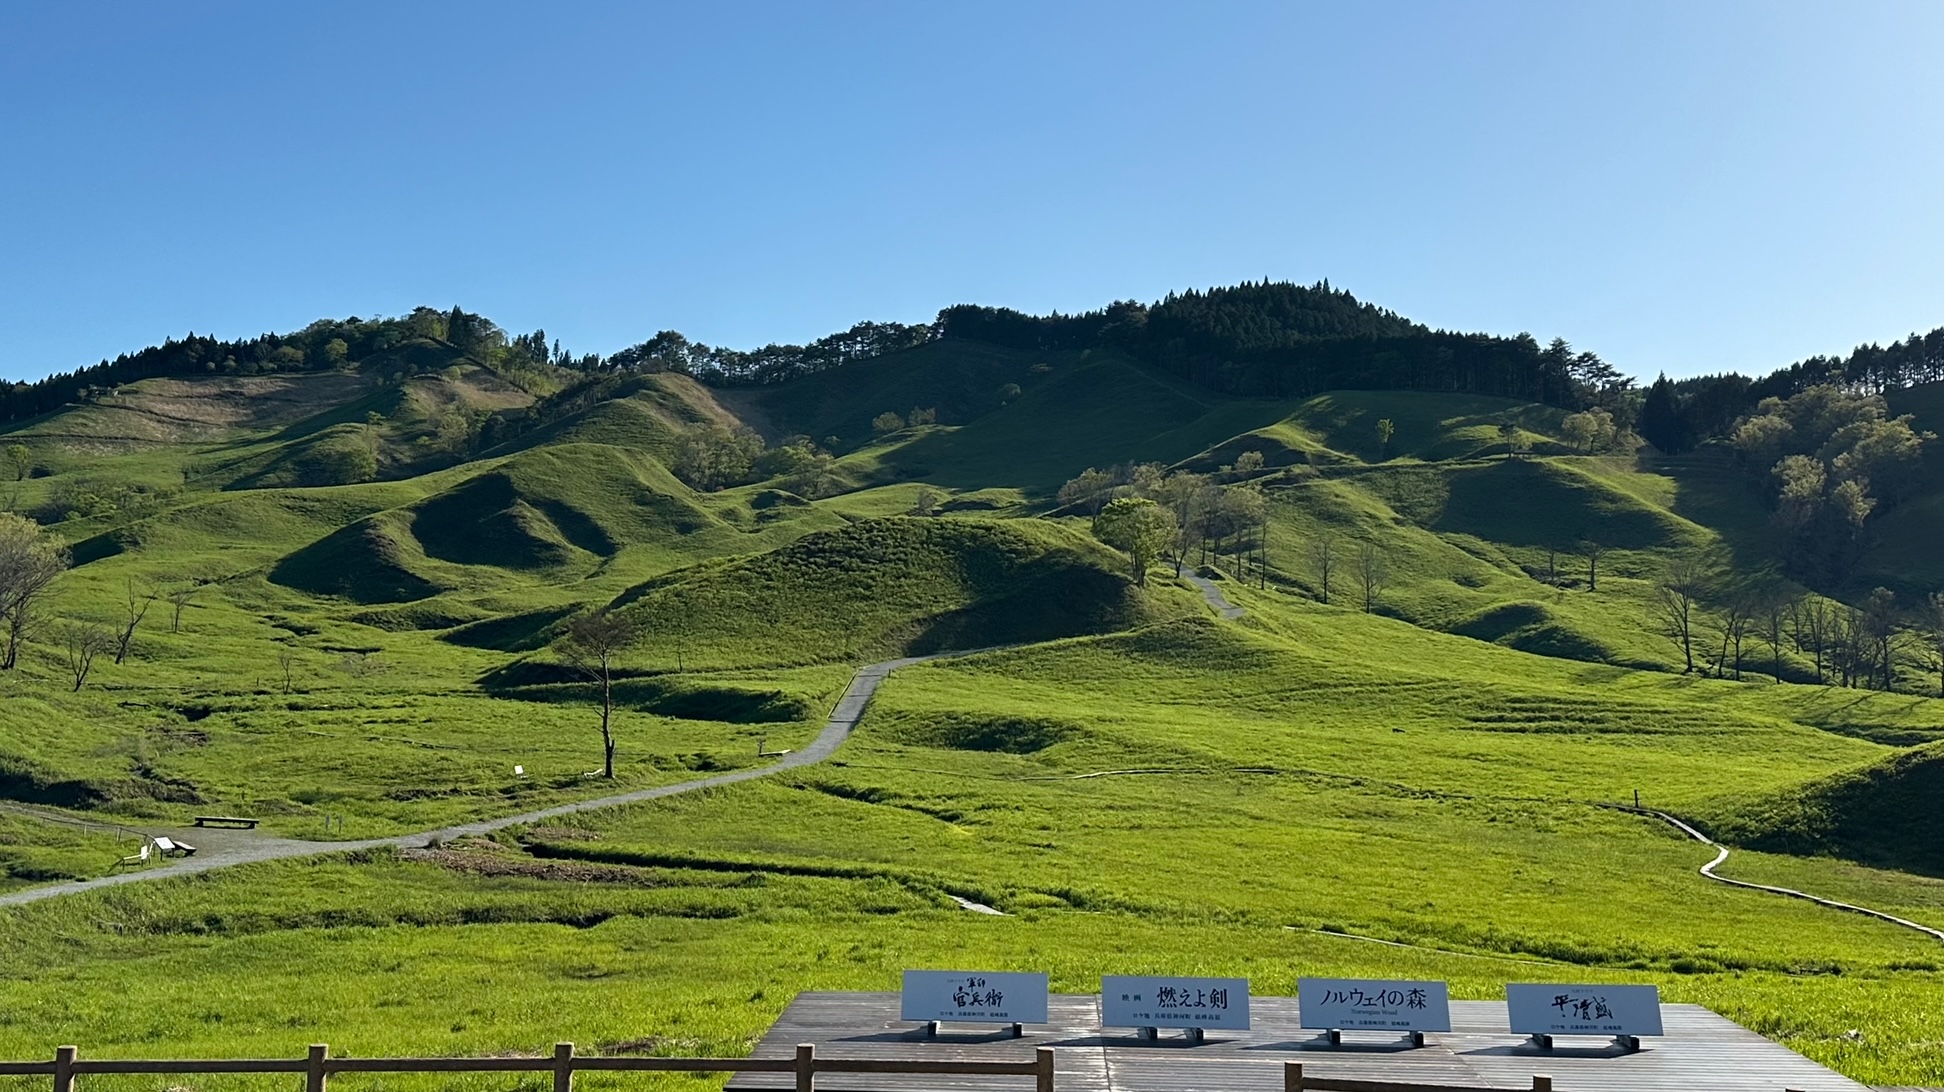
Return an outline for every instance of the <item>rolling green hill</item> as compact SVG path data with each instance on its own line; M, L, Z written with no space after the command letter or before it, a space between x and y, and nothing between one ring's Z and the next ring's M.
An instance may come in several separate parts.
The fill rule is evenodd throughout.
M230 1043L276 1052L324 1033L284 1011L287 992L366 1013L353 965L430 983L506 976L451 1033L429 992L339 1024L347 1050L500 1050L706 1018L668 1050L740 1052L795 988L885 987L899 965L966 959L1049 966L1064 989L1121 966L1137 940L1167 965L1255 975L1276 990L1288 971L1439 974L1473 997L1528 973L1662 982L1670 999L1703 1001L1865 1080L1937 1081L1944 959L1917 934L1703 881L1699 847L1611 805L1641 799L1716 831L1750 874L1944 925L1936 802L1944 710L1919 640L1898 643L1894 692L1841 686L1805 643L1745 630L1739 680L1718 620L1751 589L1794 593L1760 483L1719 446L1666 455L1628 442L1582 455L1559 406L1449 390L1331 390L1298 398L1234 393L1351 351L1328 327L1350 315L1386 346L1429 333L1341 299L1258 345L1221 300L1179 303L1180 339L1231 337L1255 352L1219 383L1152 330L1133 340L987 313L958 320L1012 327L1003 343L946 335L864 361L743 385L650 368L583 373L469 344L425 314L350 358L273 373L144 377L0 428L0 452L27 451L0 497L73 551L13 671L0 671L0 797L159 829L210 809L250 813L277 836L388 836L747 767L810 742L858 665L945 650L1000 650L899 671L834 760L779 776L433 849L254 867L0 912L0 951L24 1015L0 1023L0 1054L44 1054L55 1038L200 1049L219 1022ZM1060 490L1090 468L1130 489L1193 473L1202 514L1243 494L1259 499L1262 524L1187 536L1182 557L1246 612L1223 620L1166 558L1135 586L1127 558L1091 535L1092 497ZM1934 551L1944 480L1934 451L1915 494L1874 522L1851 576L1806 600L1842 614L1884 585L1906 609L1944 582ZM113 842L0 815L0 888L103 872ZM615 663L616 780L599 778L598 685L558 645L576 621L608 611L639 633ZM1662 590L1670 568L1699 557L1710 570L1696 673L1666 630ZM151 982L196 981L214 1017L154 1033L121 1002ZM76 633L118 634L142 611L124 657L102 652L77 686ZM1944 387L1899 391L1892 407L1936 428ZM683 1004L629 1000L681 981ZM952 895L1005 912L972 923ZM499 998L544 998L548 1019Z
M1884 868L1899 869L1944 878L1944 784L1944 744L1929 744L1880 759L1875 762L1742 802L1726 804L1714 825L1721 836L1752 848L1781 853L1840 857Z

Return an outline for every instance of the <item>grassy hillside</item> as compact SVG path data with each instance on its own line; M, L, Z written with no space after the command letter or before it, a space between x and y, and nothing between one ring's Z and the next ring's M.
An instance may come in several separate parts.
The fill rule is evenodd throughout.
M948 340L771 387L712 391L679 374L612 375L573 389L528 388L422 338L352 370L288 376L145 381L0 436L29 446L31 472L0 494L73 547L74 560L17 670L0 674L0 797L160 827L212 808L258 815L275 835L348 838L399 833L740 768L811 739L858 664L914 653L1008 645L1003 651L899 671L835 760L776 778L433 849L256 867L0 912L0 949L19 1016L0 1022L0 1055L36 1055L77 1038L94 1050L290 1052L319 1037L352 1052L528 1050L560 1038L677 1053L742 1052L797 988L888 988L902 966L969 961L1053 971L1056 989L1090 989L1102 971L1245 973L1274 993L1303 972L1438 975L1472 998L1532 974L1662 983L1866 1080L1937 1082L1944 960L1915 933L1701 880L1701 848L1610 804L1641 799L1699 820L1740 847L1728 871L1862 899L1917 920L1944 924L1933 816L1944 702L1816 685L1805 653L1752 651L1742 681L1686 675L1655 609L1656 581L1674 558L1705 553L1750 574L1776 560L1764 503L1723 456L1575 455L1552 408L1459 394L1339 391L1304 399L1237 398L1199 387L1113 351L1025 352ZM1246 616L1222 622L1163 564L1141 589L1057 490L1084 469L1141 463L1191 470L1264 497L1267 539L1254 561L1189 546ZM821 486L775 478L701 490L670 473L687 432L710 425L815 441L838 458ZM643 633L617 664L617 782L601 779L596 689L550 647L574 617L617 609ZM10 813L0 820L0 887L101 872L114 844ZM1860 579L1923 589L1936 489L1884 518ZM154 593L123 663L104 655L77 691L63 641L70 620L118 629ZM160 984L203 998L200 1019L154 1027ZM876 435L873 417L936 409L937 422ZM328 486L313 475L361 451L371 472ZM1367 545L1381 564L1367 610L1356 561ZM955 910L954 894L1004 910L990 921ZM471 985L478 1000L456 1017L450 991ZM1507 423L1531 456L1506 458ZM1327 595L1317 548L1336 550Z
M839 531L814 534L766 554L668 574L621 596L622 610L648 634L641 651L650 661L702 667L868 660L897 655L1030 642L1124 628L1194 610L1186 593L1166 588L1147 595L1132 587L1105 550L1070 528L1033 522L898 518L863 522Z
M1944 765L1944 743L1935 743L1892 755L1855 769L1819 778L1781 790L1720 804L1713 825L1722 837L1750 847L1777 853L1836 856L1875 866L1944 877Z

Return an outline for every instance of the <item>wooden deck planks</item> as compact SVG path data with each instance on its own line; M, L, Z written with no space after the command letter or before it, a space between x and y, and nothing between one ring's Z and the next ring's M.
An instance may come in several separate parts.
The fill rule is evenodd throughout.
M897 993L805 992L794 999L756 1048L755 1057L792 1058L797 1043L815 1043L819 1058L926 1059L1029 1061L1042 1045L1056 1049L1056 1087L1063 1092L1276 1092L1282 1088L1284 1062L1301 1061L1307 1076L1530 1090L1533 1074L1549 1074L1560 1092L1868 1092L1867 1088L1697 1005L1663 1005L1666 1037L1647 1039L1641 1053L1621 1054L1605 1038L1560 1038L1552 1052L1539 1051L1509 1031L1503 1002L1452 1001L1453 1033L1429 1033L1426 1048L1415 1049L1380 1033L1347 1033L1342 1047L1330 1048L1317 1031L1302 1029L1295 998L1252 997L1250 1031L1210 1031L1204 1043L1190 1044L1168 1030L1158 1042L1142 1042L1131 1029L1101 1029L1095 995L1054 994L1049 1001L1049 1025L1027 1027L1025 1037L1013 1040L1000 1028L947 1025L937 1038L923 1037L922 1026L899 1020ZM1031 1092L1031 1077L819 1074L817 1087L830 1092ZM788 1074L740 1074L727 1084L732 1091L792 1089Z

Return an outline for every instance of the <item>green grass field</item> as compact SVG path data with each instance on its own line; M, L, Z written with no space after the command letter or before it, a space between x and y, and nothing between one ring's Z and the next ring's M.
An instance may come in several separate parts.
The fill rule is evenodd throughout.
M1107 354L1027 354L945 343L782 388L714 394L679 377L651 377L461 464L414 440L441 406L521 399L443 361L401 386L374 387L355 374L260 389L159 381L13 431L49 474L19 482L18 508L42 512L82 481L142 484L139 497L49 524L77 556L56 585L55 616L122 625L129 593L194 587L178 618L166 595L149 607L124 664L104 656L78 692L52 627L0 679L0 796L135 825L169 826L213 810L261 816L269 833L322 839L389 836L745 767L811 739L859 664L913 652L1009 646L898 671L833 761L764 779L415 852L368 852L244 867L0 909L0 1057L43 1057L64 1041L97 1055L294 1055L315 1040L352 1053L544 1051L553 1042L672 1054L745 1052L797 989L891 988L905 966L1046 969L1058 990L1092 991L1101 972L1247 974L1258 993L1288 993L1303 973L1448 977L1456 997L1495 997L1506 981L1549 977L1656 982L1869 1083L1944 1083L1944 947L1906 929L1703 880L1711 852L1660 823L1611 807L1634 800L1684 816L1738 846L1725 874L1814 891L1944 927L1935 784L1944 701L1770 679L1766 659L1741 682L1685 676L1653 619L1653 578L1673 555L1703 548L1751 568L1770 560L1760 505L1720 462L1567 455L1554 410L1474 397L1345 391L1302 401L1228 399ZM1147 461L1212 469L1263 453L1268 570L1221 581L1246 616L1222 623L1164 566L1140 589L1079 517L1051 516L1057 486L1088 467ZM698 493L666 469L679 431L705 420L838 440L842 491L807 502L764 482ZM595 689L549 649L576 614L613 607L643 628L617 682L618 780L601 779ZM116 840L0 811L0 890L105 872L123 852ZM369 427L383 455L378 481L302 488L280 476L319 435ZM1344 560L1326 605L1310 551L1321 535L1382 548L1386 577L1370 614ZM1867 564L1897 569L1927 529L1886 526ZM936 406L942 423L869 439L872 416ZM1498 427L1509 421L1533 441L1535 458L1505 460ZM1603 545L1597 590L1586 585L1585 540ZM940 499L940 516L907 516L922 488ZM1002 918L959 911L954 896L999 908ZM1807 662L1789 652L1781 674L1807 680Z

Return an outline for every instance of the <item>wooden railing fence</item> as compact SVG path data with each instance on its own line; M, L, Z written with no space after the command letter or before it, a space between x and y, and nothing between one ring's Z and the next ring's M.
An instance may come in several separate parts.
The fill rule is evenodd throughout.
M1035 1078L1035 1092L1054 1092L1053 1049L1040 1047L1032 1061L1001 1061L850 1059L818 1057L813 1044L798 1045L794 1058L593 1057L577 1055L573 1043L557 1043L552 1057L520 1058L367 1058L331 1057L326 1044L313 1044L303 1059L267 1059L85 1060L74 1046L60 1046L51 1062L0 1062L0 1076L52 1076L53 1092L74 1092L78 1076L96 1074L304 1074L306 1092L325 1092L331 1075L350 1073L552 1072L554 1092L571 1092L575 1072L752 1072L793 1074L796 1092L813 1092L818 1073L941 1075L1028 1076Z
M1054 1091L1054 1049L1041 1046L1032 1061L980 1061L925 1059L840 1059L817 1056L814 1044L799 1044L793 1058L592 1057L576 1055L574 1043L557 1043L552 1057L510 1058L354 1058L329 1056L327 1044L314 1044L303 1059L83 1060L74 1046L60 1046L53 1061L0 1063L0 1076L52 1076L54 1092L75 1092L76 1077L88 1074L304 1074L306 1092L326 1092L330 1075L345 1073L552 1072L554 1092L572 1092L575 1072L749 1072L793 1074L795 1092L814 1092L817 1074L1034 1076L1036 1092ZM1284 1092L1496 1092L1478 1087L1306 1076L1302 1063L1284 1064ZM1534 1074L1530 1092L1554 1092L1551 1076Z

